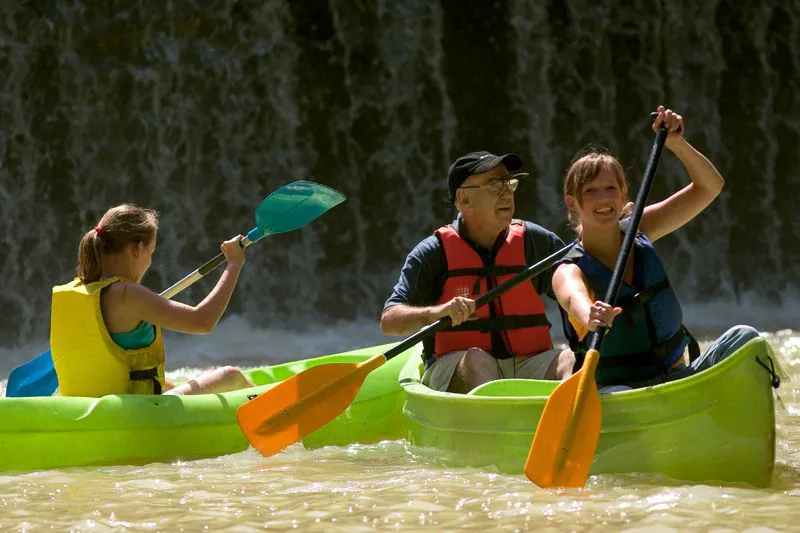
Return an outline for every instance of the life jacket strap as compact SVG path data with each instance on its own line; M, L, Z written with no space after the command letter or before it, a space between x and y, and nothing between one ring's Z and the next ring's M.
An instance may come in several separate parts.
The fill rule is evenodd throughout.
M130 380L135 381L143 381L152 380L154 385L154 394L158 395L162 394L162 389L161 384L158 380L158 369L156 367L142 370L136 370L130 371L129 376Z
M688 347L690 359L690 363L698 359L701 354L698 341L683 325L678 332L672 337L665 344L658 347L652 352L606 358L601 357L598 363L598 368L610 368L625 365L630 365L635 367L639 367L656 363L659 363L676 348L686 335L690 340ZM581 346L574 352L575 358L575 362L573 368L573 373L581 369L584 361L587 349L585 346ZM664 365L657 365L659 369ZM649 358L647 354L653 354Z
M677 332L669 339L664 343L647 352L609 357L599 359L598 368L612 368L621 366L638 367L653 365L660 369L663 372L667 370L664 366L663 361L677 349L687 336L690 338L689 348L690 352L690 360L692 361L699 357L699 346L694 338L683 325Z
M501 266L489 265L491 266L450 269L446 273L446 278L466 276L475 276L476 278L472 288L472 294L478 294L480 290L480 284L483 279L494 279L500 276L517 274L528 268L524 266Z
M664 290L670 288L670 283L668 279L665 279L631 296L619 298L615 305L624 309L634 309L647 303L659 293Z
M490 277L495 277L503 275L511 275L519 273L527 268L524 266L488 266L486 267L477 267L448 269L446 275L448 277L469 276Z
M545 314L533 314L531 315L520 315L502 316L490 318L483 318L467 321L457 326L451 327L444 331L479 331L482 333L488 333L498 331L545 326L549 328L551 325Z

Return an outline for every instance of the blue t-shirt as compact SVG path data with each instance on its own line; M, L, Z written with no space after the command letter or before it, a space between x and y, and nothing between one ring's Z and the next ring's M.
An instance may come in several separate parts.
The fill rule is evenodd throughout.
M435 234L421 241L409 254L401 271L399 279L384 306L384 310L394 305L403 304L418 307L434 306L438 301L444 288L447 268L443 247ZM524 243L526 263L531 265L559 250L565 246L562 240L554 233L534 223L525 221L525 239ZM462 237L480 256L485 263L493 262L495 256L506 239L508 229L501 233L490 251L470 240L461 230L460 214L452 224ZM555 301L551 280L554 269L550 269L530 281L540 295L547 295ZM492 355L499 359L511 357L498 332L493 332ZM425 344L426 356L432 352L433 340L428 340Z

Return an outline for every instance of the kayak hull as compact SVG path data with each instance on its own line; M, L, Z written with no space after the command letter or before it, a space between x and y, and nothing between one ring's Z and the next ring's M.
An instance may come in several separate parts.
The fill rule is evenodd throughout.
M605 395L601 398L603 425L591 473L658 473L680 480L703 482L741 482L760 487L769 484L774 464L775 422L771 375L759 361L768 367L774 358L766 339L756 339L711 369L679 381L637 390ZM247 371L256 387L227 393L190 396L108 396L101 398L1 398L0 408L0 471L20 471L95 465L130 465L214 457L243 451L250 447L236 420L235 410L253 396L304 370L321 364L362 362L388 349L391 344ZM334 420L302 439L306 448L407 439L417 453L454 465L493 466L505 473L521 474L542 408L557 382L530 380L500 380L482 385L466 396L433 391L420 383L422 365L419 345L395 357L368 375L352 404Z
M83 466L112 465L133 465L214 457L243 451L250 447L236 420L236 409L255 395L304 370L321 364L362 362L372 354L372 348L366 355L360 350L246 371L256 387L226 393L183 396L110 395L101 398L57 397L0 398L0 471L21 471ZM372 442L403 437L402 405L405 395L398 382L398 375L405 363L409 352L374 371L368 376L350 408L334 421L307 437L310 443L321 438L327 443L344 444L350 439L360 442Z
M601 396L602 430L590 473L658 473L680 480L710 482L741 482L763 487L770 482L774 464L775 432L774 401L770 374L757 360L767 365L774 357L767 341L759 337L728 358L708 370L678 381L640 389ZM424 454L434 454L456 464L479 466L493 465L503 472L522 473L535 430L548 396L558 383L533 380L501 380L482 385L466 395L435 392L419 383L421 362L410 357L402 375L406 396L404 411L409 442Z

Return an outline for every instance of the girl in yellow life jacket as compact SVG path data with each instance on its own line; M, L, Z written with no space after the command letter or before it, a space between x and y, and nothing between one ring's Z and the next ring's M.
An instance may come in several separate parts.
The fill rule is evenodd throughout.
M79 244L77 278L71 282L53 289L50 344L61 395L98 397L109 394L189 394L223 392L253 386L237 367L226 367L212 371L177 387L164 379L164 349L161 337L161 328L187 333L208 333L213 329L227 307L245 260L239 236L222 243L221 249L227 260L227 265L215 287L199 305L191 306L167 299L139 284L151 264L157 241L158 213L127 203L108 209L95 227L86 233Z
M668 130L665 145L684 165L691 179L690 184L662 201L645 207L630 258L626 266L615 308L596 298L606 294L628 222L622 219L628 198L623 168L617 159L607 153L597 151L580 155L571 165L564 179L564 198L569 211L569 217L579 236L574 246L553 275L553 288L561 309L565 335L579 362L587 349L591 338L587 333L599 327L610 328L603 340L596 375L597 383L607 391L644 386L677 379L702 371L722 360L759 333L751 326L736 326L728 330L701 355L696 343L682 323L682 310L653 244L658 239L680 228L701 213L720 193L724 184L723 178L710 161L684 139L683 116L661 106L652 127L657 132L662 125ZM685 365L684 354L689 347L690 363Z

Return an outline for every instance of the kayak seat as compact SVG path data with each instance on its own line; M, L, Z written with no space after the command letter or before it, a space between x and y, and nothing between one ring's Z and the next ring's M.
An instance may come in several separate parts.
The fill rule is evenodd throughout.
M530 379L498 379L481 385L471 390L468 395L488 397L548 397L559 384L559 381L534 380Z

